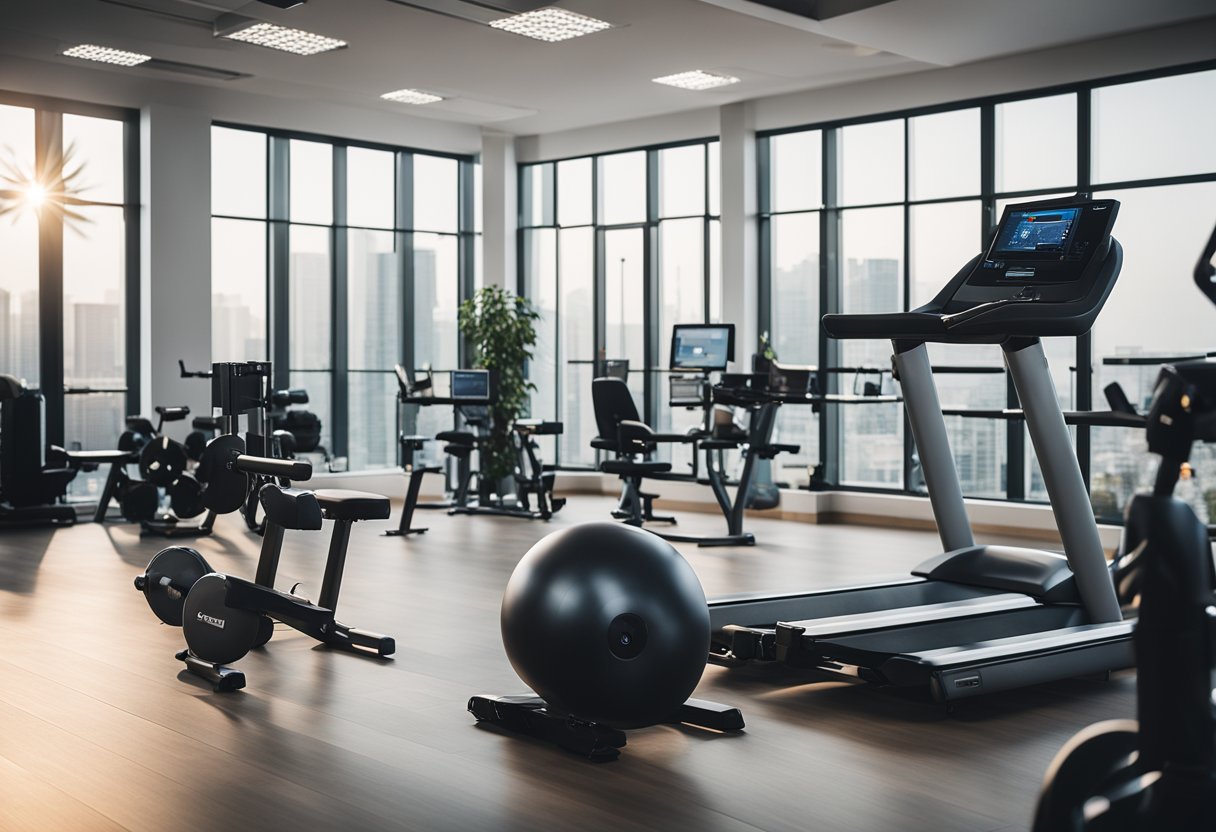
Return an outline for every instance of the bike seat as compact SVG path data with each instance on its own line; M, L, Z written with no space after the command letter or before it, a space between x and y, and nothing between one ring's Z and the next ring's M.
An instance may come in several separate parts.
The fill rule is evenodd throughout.
M645 476L670 472L673 468L670 463L655 461L636 462L631 460L615 459L602 461L600 468L604 473L615 474L622 476Z
M340 489L324 489L313 492L326 518L330 519L351 521L387 519L390 514L390 503L388 498L374 493Z
M155 411L161 418L164 422L184 420L190 413L190 408L187 406L155 406Z
M514 422L515 431L523 435L559 435L563 433L564 427L562 422L550 421L535 419L519 419Z

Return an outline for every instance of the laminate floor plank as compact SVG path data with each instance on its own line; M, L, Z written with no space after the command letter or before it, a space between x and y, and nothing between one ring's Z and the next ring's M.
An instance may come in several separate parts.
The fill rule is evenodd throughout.
M127 524L0 531L0 829L354 829L805 830L1001 830L1026 828L1046 764L1067 738L1090 722L1134 713L1134 673L1117 674L1111 681L1074 680L985 697L947 713L924 696L882 690L776 667L707 668L696 695L742 707L749 727L737 737L668 726L631 732L620 762L596 767L552 747L477 726L464 709L469 694L523 692L502 649L497 616L503 588L519 557L547 532L607 516L612 500L576 494L552 523L419 512L428 534L404 539L380 536L393 521L356 523L338 611L340 621L395 636L398 654L386 661L330 650L281 625L269 645L238 662L250 685L240 694L216 695L172 657L182 645L181 632L158 623L131 582L166 540L141 537ZM679 543L709 594L828 586L902 574L939 548L933 533L841 525L818 525L748 517L758 546L707 550ZM330 531L287 533L277 586L317 596ZM175 543L198 549L218 570L252 576L260 543L235 517L223 517L213 537ZM716 516L684 513L678 528L684 533L717 534L723 522Z

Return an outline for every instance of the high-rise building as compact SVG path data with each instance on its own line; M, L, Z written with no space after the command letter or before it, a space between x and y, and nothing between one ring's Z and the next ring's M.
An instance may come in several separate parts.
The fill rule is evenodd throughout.
M904 455L901 408L894 404L862 404L841 407L841 477L843 481L888 487L898 487L902 484ZM902 308L900 261L884 258L858 260L850 258L847 263L841 292L842 310L848 313L869 313L895 311ZM845 366L889 368L891 345L882 341L845 341L840 352Z
M94 387L120 386L125 382L124 337L122 322L122 308L116 304L98 303L73 303L71 307L73 323L72 330L74 336L71 352L73 361L71 377L78 381Z
M356 370L390 370L400 354L398 318L400 307L398 301L398 256L394 253L366 252L363 265L354 265L350 282L349 311L352 329L350 337L349 366ZM389 466L395 464L395 398L386 391L385 376L380 373L352 372L349 376L349 458L352 469Z
M329 369L330 344L330 262L328 254L317 252L293 252L290 259L290 317L289 324L290 346L290 362L292 370L318 370Z
M212 361L238 361L267 358L265 333L266 329L263 317L255 314L244 304L239 294L215 294L213 298L212 333Z
M37 291L26 291L19 296L20 304L15 316L14 334L15 338L13 351L14 365L13 375L20 379L24 379L36 386L40 378L39 351L39 296Z
M15 322L11 310L11 293L0 287L0 373L12 374L13 368L13 355Z

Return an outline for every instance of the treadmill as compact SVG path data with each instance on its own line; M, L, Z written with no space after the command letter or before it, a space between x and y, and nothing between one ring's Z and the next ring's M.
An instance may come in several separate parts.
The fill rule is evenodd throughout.
M1064 678L1104 673L1133 666L1132 623L1123 619L1089 499L1040 340L1048 336L1079 336L1089 331L1121 272L1122 248L1110 235L1119 207L1118 201L1077 196L1008 206L986 249L965 265L930 303L910 312L878 314L828 314L822 320L828 336L838 339L890 338L910 428L918 451L944 552L917 566L908 578L884 583L796 593L711 599L711 662L733 664L748 660L771 660L854 675L866 681L897 686L928 686L938 701L949 701ZM1064 554L1019 547L975 545L925 345L929 343L999 344L1019 398L1063 543Z

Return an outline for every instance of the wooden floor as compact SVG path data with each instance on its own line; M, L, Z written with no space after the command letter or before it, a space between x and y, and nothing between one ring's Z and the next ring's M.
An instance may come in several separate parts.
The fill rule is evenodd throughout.
M479 729L464 709L469 694L522 691L502 651L498 631L499 596L515 563L535 539L556 528L606 516L607 499L578 495L551 524L420 511L431 532L413 539L380 537L388 523L360 523L355 528L339 612L342 621L397 636L397 657L382 661L330 651L283 627L269 646L239 662L250 680L245 692L220 695L179 671L180 631L159 624L131 583L163 540L141 539L127 524L0 532L0 828L7 830L421 829L738 830L1025 830L1044 768L1066 738L1093 721L1133 714L1134 678L1126 673L1109 682L1073 681L979 699L949 714L926 699L792 674L779 668L707 669L697 695L742 707L749 727L734 737L664 726L633 732L619 762L596 766L548 746ZM749 523L761 543L746 550L703 550L682 546L709 594L823 585L902 573L938 545L931 533L760 520ZM288 532L279 585L316 597L328 533ZM195 545L217 569L252 576L259 541L229 516ZM721 518L686 513L680 528L695 533L717 532Z

